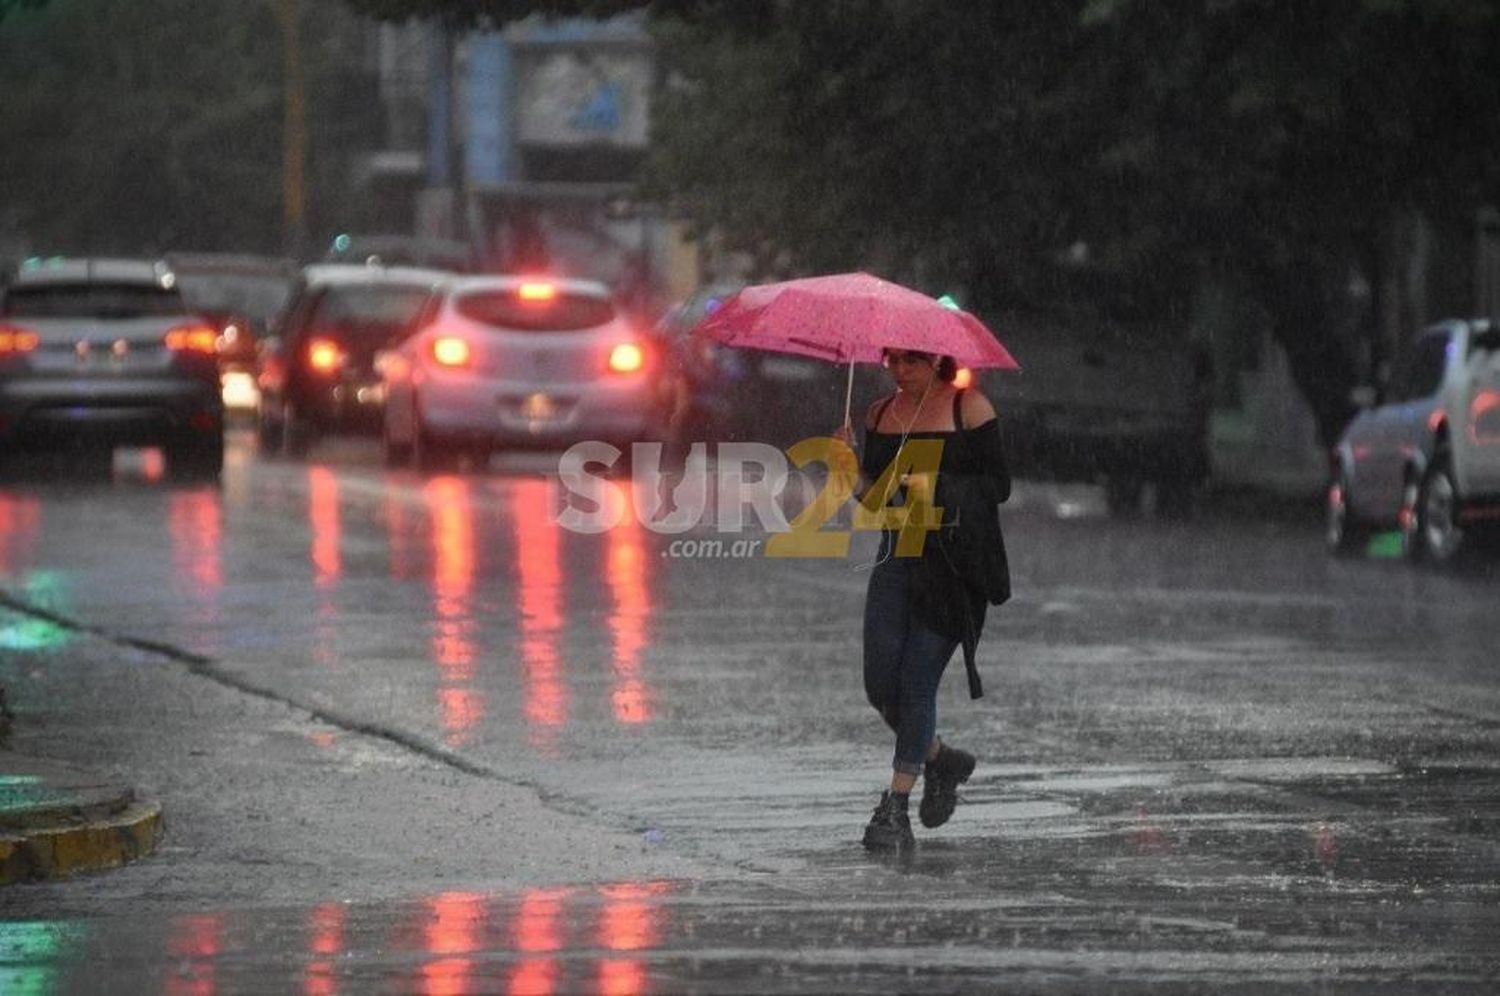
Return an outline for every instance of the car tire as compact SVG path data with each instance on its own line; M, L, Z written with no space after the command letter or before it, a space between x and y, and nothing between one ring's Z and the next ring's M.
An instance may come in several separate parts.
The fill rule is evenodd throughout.
M411 460L414 467L424 473L445 471L451 469L454 457L453 451L440 441L433 438L418 419L414 426L414 442L411 448Z
M1186 476L1170 476L1155 481L1156 512L1159 517L1170 519L1185 519L1191 515L1194 501L1194 482Z
M270 416L268 409L263 408L257 418L257 438L258 450L262 455L273 456L279 453L281 448L283 432L281 423Z
M1111 514L1119 516L1135 515L1140 512L1144 484L1139 478L1125 474L1112 474L1106 479L1105 490L1106 504Z
M407 466L412 461L412 443L397 443L391 438L388 425L384 425L382 432L382 452L385 466L393 469Z
M173 480L195 482L216 481L221 475L224 463L224 443L222 431L205 438L194 438L184 439L168 444L165 448L168 474Z
M301 459L307 455L312 443L312 431L305 419L298 415L294 405L288 401L283 407L281 423L281 451L290 458Z
M1410 549L1414 558L1436 566L1445 566L1459 559L1465 547L1465 532L1459 521L1460 499L1449 453L1445 450L1438 450L1423 475L1418 489L1415 511L1415 537Z
M1368 530L1355 518L1350 501L1351 490L1347 474L1341 471L1329 484L1327 495L1325 518L1325 542L1330 553L1340 556L1355 556L1363 551L1369 535Z

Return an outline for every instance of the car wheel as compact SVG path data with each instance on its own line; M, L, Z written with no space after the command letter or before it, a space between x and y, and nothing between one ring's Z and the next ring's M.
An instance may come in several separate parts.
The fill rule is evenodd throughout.
M258 451L264 455L274 455L279 453L282 442L283 430L281 422L271 417L270 412L270 406L264 406L257 418L257 437Z
M1183 476L1173 476L1158 480L1155 485L1157 514L1163 518L1180 519L1188 517L1192 511L1194 486L1190 478Z
M1450 563L1456 559L1463 548L1465 535L1459 520L1459 497L1449 455L1444 451L1438 451L1422 478L1416 503L1414 555L1418 558L1437 565Z
M444 471L450 469L454 455L451 449L431 436L418 419L415 424L413 433L414 441L411 450L411 459L413 464L419 471L428 472Z
M384 462L387 467L394 468L404 467L411 461L413 446L409 443L400 443L392 440L388 424L382 430L382 449Z
M1325 541L1330 552L1342 556L1352 556L1363 551L1368 534L1354 516L1350 500L1351 491L1347 474L1341 471L1329 485L1327 495Z
M1106 501L1109 511L1116 515L1133 515L1140 511L1144 483L1139 479L1130 475L1111 475L1106 480Z
M175 481L209 481L218 479L222 472L224 461L224 440L221 432L206 438L183 439L170 444L165 448L168 473Z
M289 402L283 406L281 425L281 449L287 456L299 459L306 456L312 444L312 431L305 419L298 415L294 406Z

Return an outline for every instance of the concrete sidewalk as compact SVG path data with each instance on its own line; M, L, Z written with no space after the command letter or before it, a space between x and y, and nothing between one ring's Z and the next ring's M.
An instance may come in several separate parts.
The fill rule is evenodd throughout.
M82 768L6 751L0 751L0 885L35 879L53 878L89 871L117 867L154 851L164 831L160 805L137 799L132 788L108 782Z

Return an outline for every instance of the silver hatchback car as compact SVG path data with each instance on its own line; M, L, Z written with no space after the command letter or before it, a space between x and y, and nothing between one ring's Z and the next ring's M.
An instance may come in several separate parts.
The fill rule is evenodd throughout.
M388 465L440 466L459 454L471 454L483 463L493 451L507 449L556 449L594 438L627 448L632 442L660 438L668 398L659 375L661 360L654 340L630 326L604 284L583 280L503 276L454 278L441 286L416 324L418 331L378 360L385 388L384 447Z
M173 477L215 478L224 464L223 415L218 369L218 330L187 310L171 268L156 260L61 259L23 268L0 296L0 461L20 448L51 450L81 446L104 450L119 445L162 446Z

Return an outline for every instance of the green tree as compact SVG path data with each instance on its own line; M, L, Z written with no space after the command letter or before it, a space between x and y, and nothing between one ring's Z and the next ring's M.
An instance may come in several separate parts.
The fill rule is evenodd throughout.
M1403 317L1385 289L1396 289L1405 260L1393 249L1401 228L1412 218L1423 217L1460 244L1471 240L1474 210L1499 195L1500 104L1500 10L1487 0L1341 0L1313 5L1251 0L1140 2L1136 0L1093 0L1083 12L1099 39L1104 71L1095 86L1132 96L1116 108L1103 156L1132 178L1133 208L1156 239L1195 274L1209 273L1247 288L1265 311L1328 441L1348 417L1347 392L1357 375L1360 347L1371 346L1376 363L1391 349ZM1376 286L1375 307L1358 343L1348 337L1348 283L1356 272ZM1467 309L1473 298L1463 292L1449 305Z
M1313 5L1257 0L1055 0L1034 4L956 4L927 0L753 0L657 0L637 5L601 0L354 0L384 17L429 14L495 26L528 14L603 14L639 5L651 11L661 39L668 80L655 119L652 181L657 191L732 244L812 270L867 266L930 288L963 285L981 310L1083 299L1111 310L1183 319L1206 280L1231 284L1260 303L1327 440L1348 416L1347 391L1361 372L1355 321L1378 355L1390 347L1394 315L1359 316L1348 298L1352 274L1389 288L1404 260L1392 249L1403 226L1420 217L1465 239L1474 208L1500 195L1496 150L1500 143L1500 8L1490 0L1331 0Z
M0 231L40 252L106 252L131 254L172 249L279 251L282 245L282 39L273 3L188 0L52 0L39 9L13 9L0 25L0 179ZM310 198L328 227L348 200L349 154L360 150L377 122L373 81L361 74L355 52L340 48L339 19L349 20L342 6L325 1L306 12L306 47L314 93L309 118L314 140L310 158Z

